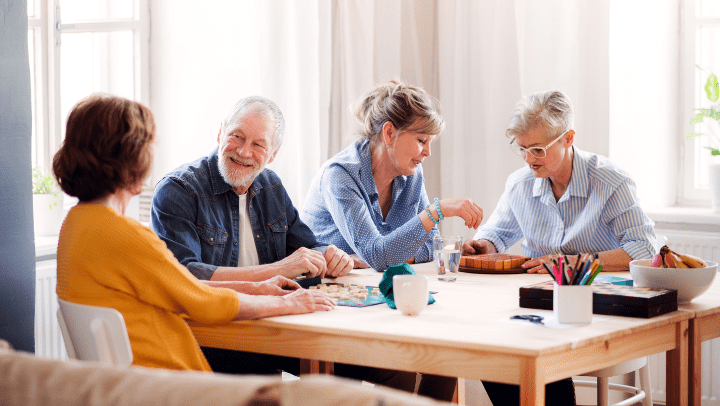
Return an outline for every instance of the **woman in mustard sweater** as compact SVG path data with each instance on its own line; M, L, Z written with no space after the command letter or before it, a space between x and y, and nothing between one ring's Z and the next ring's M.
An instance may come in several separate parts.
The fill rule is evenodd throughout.
M74 303L115 308L124 315L134 357L133 364L153 367L211 371L209 366L185 321L188 317L203 323L225 323L229 321L333 309L334 303L322 293L305 290L289 279L277 277L264 282L228 282L227 287L212 287L202 283L178 262L162 241L149 229L124 215L129 200L141 192L143 181L151 167L155 134L154 118L150 110L139 103L108 95L93 95L77 103L68 117L65 141L53 159L53 170L60 186L64 192L79 199L79 203L70 210L61 228L57 252L58 272L57 294L60 298ZM288 294L286 288L297 289Z

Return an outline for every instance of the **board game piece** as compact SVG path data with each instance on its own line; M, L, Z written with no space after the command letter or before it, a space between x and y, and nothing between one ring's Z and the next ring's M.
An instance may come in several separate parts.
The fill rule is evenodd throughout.
M459 271L471 273L525 273L526 269L522 268L521 265L531 258L508 254L492 253L494 254L466 255L462 256L459 265Z

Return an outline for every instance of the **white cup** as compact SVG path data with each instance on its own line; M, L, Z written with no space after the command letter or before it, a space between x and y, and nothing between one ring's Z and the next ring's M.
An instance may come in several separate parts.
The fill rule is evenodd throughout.
M404 315L413 316L419 315L426 307L429 299L428 278L423 275L395 275L393 278L393 293L396 306Z
M553 297L553 309L554 315L558 323L565 324L590 324L592 321L593 307L593 294L592 285L560 285L554 284Z

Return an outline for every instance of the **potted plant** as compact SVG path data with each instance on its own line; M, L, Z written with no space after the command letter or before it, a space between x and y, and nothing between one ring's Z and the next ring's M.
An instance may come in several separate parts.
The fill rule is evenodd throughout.
M32 171L33 198L34 231L36 236L45 236L58 234L63 218L63 208L61 202L61 197L54 178L48 171L36 166Z
M695 113L690 120L691 125L705 123L705 127L710 131L707 134L710 137L710 146L703 147L710 151L711 156L720 156L720 134L718 133L720 130L720 104L711 104L709 108L696 108ZM716 212L720 212L720 163L711 163L709 169L709 178L713 207ZM717 102L720 95L720 91L717 76L711 72L704 86L704 90L708 100L713 103ZM706 134L694 132L686 136L687 140ZM704 119L708 119L707 123Z

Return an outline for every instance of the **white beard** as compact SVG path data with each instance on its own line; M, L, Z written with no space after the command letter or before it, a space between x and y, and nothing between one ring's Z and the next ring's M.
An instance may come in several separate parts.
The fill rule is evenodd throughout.
M229 169L227 161L229 158L227 155L223 154L219 156L219 168L222 178L233 187L243 187L252 182L262 169L263 168L258 169L256 163L250 160L243 160L234 156L235 161L245 164L252 164L253 166L249 173L247 170L239 169L233 170Z

